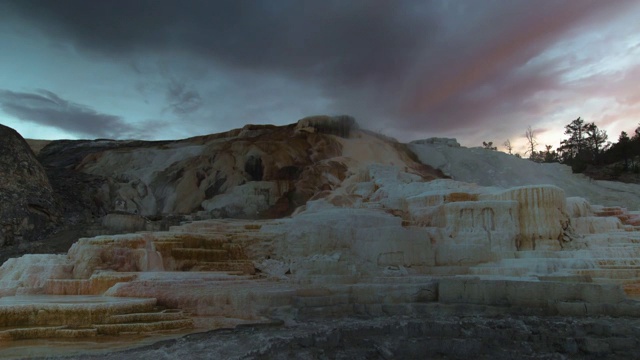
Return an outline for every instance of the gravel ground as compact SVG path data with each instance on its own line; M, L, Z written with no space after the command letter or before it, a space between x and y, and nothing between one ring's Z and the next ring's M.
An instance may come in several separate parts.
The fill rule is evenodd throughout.
M319 319L285 325L277 323L216 330L163 341L133 349L95 354L75 355L71 357L48 357L47 359L204 359L515 359L635 359L640 346L640 319L631 318L542 316L537 314L518 312L504 308L433 304L426 312L419 315L364 318Z

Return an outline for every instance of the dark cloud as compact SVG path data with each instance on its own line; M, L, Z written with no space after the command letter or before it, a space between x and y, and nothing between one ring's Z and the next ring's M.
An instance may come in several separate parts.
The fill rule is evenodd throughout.
M133 71L139 75L147 71L131 59L137 56L184 56L215 66L221 66L249 72L273 74L321 88L331 103L330 113L352 113L361 119L372 119L371 128L392 126L403 132L427 128L434 132L445 132L452 129L481 127L491 123L499 114L507 112L516 116L540 112L539 105L531 100L538 92L558 88L558 74L553 73L552 63L539 67L525 65L569 31L588 21L596 24L606 22L614 12L634 0L587 0L577 1L555 0L437 1L339 0L318 1L292 0L265 1L155 0L120 0L98 1L74 0L14 0L0 3L0 12L17 16L53 36L72 42L81 51L108 59L119 59L131 64ZM185 82L171 81L166 91L168 108L177 115L198 111L207 100ZM524 118L518 126L524 129L531 118ZM223 97L210 100L225 103ZM291 94L291 103L295 103L296 94Z
M166 97L169 104L169 109L174 113L178 115L182 115L194 112L200 108L202 104L202 99L200 95L196 90L188 89L187 83L175 80L171 80L168 85Z
M18 14L49 33L71 39L78 47L108 57L121 57L136 53L185 51L218 61L231 66L283 72L298 76L311 75L348 83L389 78L408 66L435 34L438 21L430 4L368 0L340 1L207 1L120 0L104 1L64 0L54 2L33 0L10 1L13 14Z
M54 127L78 135L101 138L118 138L129 135L135 129L130 125L126 124L120 117L112 115L100 113L86 106L63 99L51 91L39 90L34 93L15 92L7 90L0 90L0 107L5 112L22 120L42 125Z

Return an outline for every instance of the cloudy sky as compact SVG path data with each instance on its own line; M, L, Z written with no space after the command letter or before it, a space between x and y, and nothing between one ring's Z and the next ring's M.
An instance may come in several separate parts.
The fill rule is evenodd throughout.
M464 146L477 146L487 140L499 145L508 139L519 147L528 124L534 129L540 143L558 145L565 125L579 116L607 130L614 141L622 130L633 131L640 121L640 0L416 0L342 0L338 1L240 0L118 0L98 1L76 0L0 0L0 122L31 138L114 138L173 139L228 130L250 123L288 124L310 114L352 114L362 126L405 141L435 136L457 137Z

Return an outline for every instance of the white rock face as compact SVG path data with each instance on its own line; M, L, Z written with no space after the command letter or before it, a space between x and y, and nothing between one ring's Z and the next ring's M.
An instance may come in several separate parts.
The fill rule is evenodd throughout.
M248 218L256 218L276 204L277 200L281 198L289 190L289 183L284 181L279 182L271 181L256 181L234 187L230 192L218 195L208 200L202 201L202 206L205 211L212 213L221 214L215 217Z
M519 250L533 250L536 246L536 240L561 240L564 230L569 225L569 217L566 211L566 202L563 190L554 186L526 186L509 189L498 193L481 196L480 199L512 200L518 202L518 208L517 217L519 225L519 232L516 245Z
M568 197L566 200L567 208L567 212L572 218L576 218L588 216L592 215L593 211L589 203L586 199L579 197Z
M614 231L621 231L624 229L623 225L619 219L615 217L581 217L574 219L573 224L574 228L578 233L585 234L599 234L606 233Z
M57 295L88 295L155 299L158 305L191 313L200 329L210 329L230 323L211 319L232 318L236 321L257 321L277 314L286 320L298 320L306 313L340 316L353 313L378 314L396 306L408 308L421 302L465 303L491 305L530 306L555 314L572 314L579 309L589 309L589 314L640 316L640 307L628 295L640 294L640 278L636 275L640 250L640 214L620 207L592 205L585 197L568 196L567 184L586 186L578 177L557 183L490 187L449 179L426 179L393 143L356 131L353 138L333 139L342 151L329 159L320 160L310 172L322 179L323 188L291 216L275 220L221 219L186 223L164 232L150 232L80 239L67 254L18 258L0 267L0 296L20 294ZM249 218L275 205L289 187L273 181L253 181L235 185L234 190L196 201L207 211L225 211ZM458 149L446 146L447 151L483 151L489 160L512 161L481 149ZM421 157L431 150L420 150L427 145L411 145ZM260 130L245 129L248 136L260 136ZM602 192L609 200L617 198Z
M0 268L0 297L27 294L41 290L49 279L68 278L73 265L65 255L35 254L29 254L21 257L7 260Z
M584 199L570 198L570 213L563 190L554 186L525 186L504 190L493 188L484 188L448 180L425 182L412 182L409 175L405 178L395 166L372 165L366 181L340 188L319 200L309 202L304 210L291 219L279 225L279 232L287 239L283 248L275 248L274 253L281 255L283 263L295 263L290 270L294 274L304 268L305 273L324 272L307 268L321 266L317 259L309 260L317 254L332 253L334 263L343 262L352 264L387 264L391 266L415 267L472 265L494 260L497 254L528 250L559 250L578 233L588 234L596 232L585 227L598 228L601 233L622 228L619 219L612 217L584 217L591 214L590 206ZM350 268L342 267L344 274L359 273L355 265ZM357 251L334 251L330 249L357 249ZM307 260L295 262L295 257ZM601 224L619 224L606 227Z
M79 171L109 178L109 188L99 190L112 202L110 210L148 216L163 214L190 214L201 211L224 217L257 218L287 216L310 198L322 191L329 191L341 186L342 181L373 163L393 164L421 178L436 178L435 172L428 174L428 168L412 159L409 152L397 142L360 130L352 118L317 116L300 120L296 126L279 127L250 125L225 133L182 140L171 143L142 143L138 146L125 146L88 155L76 166Z
M497 151L493 151L480 148L471 148L440 146L419 142L409 143L409 148L417 155L421 162L439 169L456 180L477 184L483 186L494 186L506 188L528 185L541 185L545 184L554 185L564 190L566 195L570 197L582 197L589 200L593 204L600 204L608 206L621 206L631 209L637 208L640 203L640 185L605 181L594 181L580 174L573 174L570 167L558 163L542 164L536 163Z

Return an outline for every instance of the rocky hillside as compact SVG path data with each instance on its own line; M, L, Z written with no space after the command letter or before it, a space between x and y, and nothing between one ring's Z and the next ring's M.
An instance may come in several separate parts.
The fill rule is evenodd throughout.
M405 164L413 172L427 179L437 177L438 173L412 159L412 155L403 145L360 130L351 118L314 117L301 120L296 124L281 127L249 125L226 133L198 137L176 141L151 142L98 140L94 141L69 141L53 142L41 151L39 158L50 171L54 184L60 168L104 181L91 188L95 193L89 200L95 210L103 213L120 212L151 217L176 214L184 215L198 213L203 217L258 218L276 218L291 214L296 208L321 191L333 189L352 172L354 155L345 153L353 143L363 142L372 147L379 147L378 152L392 161ZM368 153L356 161L374 161L375 154Z
M499 152L460 147L454 139L434 139L417 141L407 145L363 130L349 117L314 116L287 126L250 125L223 133L172 141L65 140L46 142L30 140L32 148L38 151L39 165L17 132L3 126L3 169L8 175L3 177L2 196L20 196L19 207L5 206L2 246L17 244L24 238L24 252L39 252L28 248L31 242L40 240L44 251L65 251L77 237L109 233L162 229L185 218L276 218L288 215L311 199L334 189L369 163L400 165L425 180L444 177L485 186L509 187L526 185L551 184L562 188L568 196L583 196L593 203L634 208L640 203L640 186L607 181L594 181L584 176L572 174L569 167L558 164L538 164ZM54 229L58 231L57 237L45 241Z
M367 163L397 164L424 180L442 177L442 173L416 161L415 156L405 145L361 129L351 117L314 116L306 118L288 126L250 125L223 133L172 141L63 140L50 142L39 150L38 159L43 166L39 164L22 139L13 141L3 137L4 146L11 150L12 157L2 167L15 174L5 191L15 193L11 186L24 186L36 192L26 200L20 200L31 217L25 226L15 213L1 217L14 224L10 232L17 233L21 227L34 229L35 220L52 222L54 198L58 200L65 226L55 240L47 240L48 226L37 226L37 232L29 235L28 241L41 240L50 252L66 251L71 242L79 237L99 234L162 229L183 219L231 218L260 219L285 217L310 199L338 187L348 177L357 176ZM18 167L25 161L28 165L20 174L10 169ZM3 244L10 245L16 242L8 237ZM60 242L60 248L50 248L54 241ZM42 143L31 141L39 148Z
M40 239L50 233L60 222L59 205L56 200L51 186L44 170L24 139L13 129L0 125L0 247L12 246L18 247L30 242Z
M250 125L223 133L172 141L63 140L46 142L30 140L31 147L38 152L38 162L21 137L11 129L2 127L2 156L3 185L0 189L4 205L1 216L3 223L0 247L12 246L22 242L21 252L64 252L78 237L143 230L160 230L186 219L231 218L262 219L288 216L309 200L325 196L348 179L364 175L368 164L374 163L400 166L423 180L445 177L480 185L506 188L525 185L551 184L562 188L567 196L581 196L596 204L624 206L633 210L640 202L640 186L607 181L595 181L581 175L573 175L569 167L558 164L538 164L499 152L476 148L463 148L453 139L433 139L404 144L361 129L351 117L314 116L286 126Z

